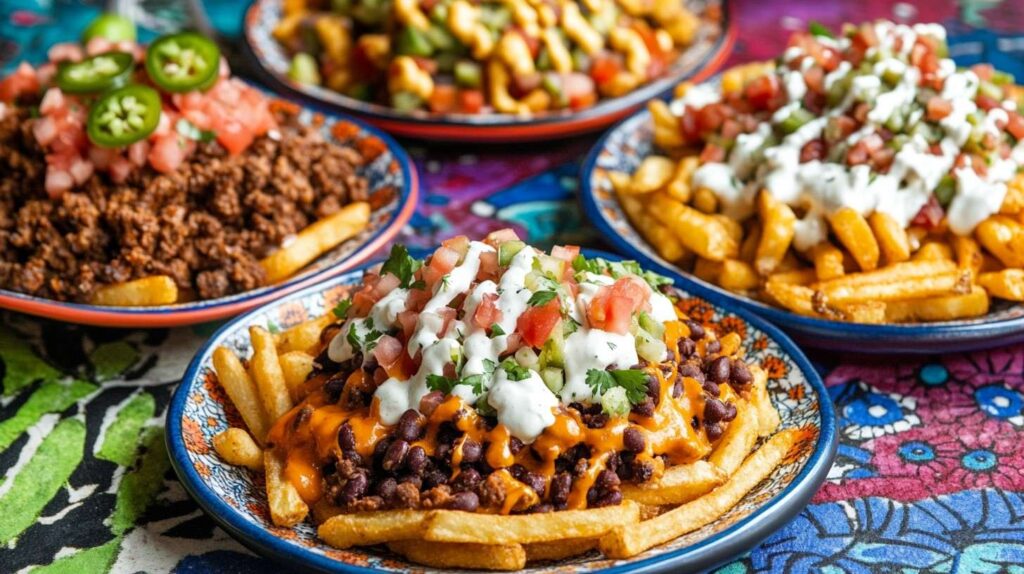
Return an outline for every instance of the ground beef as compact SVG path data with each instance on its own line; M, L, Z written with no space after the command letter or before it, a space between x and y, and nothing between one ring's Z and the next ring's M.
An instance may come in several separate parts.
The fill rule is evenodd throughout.
M0 288L63 301L85 301L99 285L159 274L172 276L185 298L209 299L253 289L265 284L265 274L257 262L278 247L286 237L353 201L369 200L375 207L390 200L394 190L382 190L370 198L367 183L356 171L366 160L359 150L326 142L316 130L299 126L293 115L279 112L281 139L261 137L239 156L231 157L215 142L203 144L175 173L161 176L148 167L135 171L124 184L115 184L100 174L55 201L48 198L44 189L45 157L32 136L28 112L10 110L0 122L0 270Z

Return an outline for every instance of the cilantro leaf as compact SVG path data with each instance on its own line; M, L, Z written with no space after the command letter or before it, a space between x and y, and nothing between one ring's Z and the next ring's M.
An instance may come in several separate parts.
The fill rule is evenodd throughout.
M595 396L602 395L613 387L622 387L625 391L627 397L631 404L637 404L645 400L647 391L646 378L646 373L640 369L618 370L607 371L596 369L589 369L586 376L586 382Z
M405 288L410 288L414 273L422 266L422 262L410 256L406 247L398 243L392 247L389 257L382 266L381 271L382 274L390 273L400 280L400 287Z
M346 299L345 300L339 301L333 310L333 314L339 319L346 319L348 312L352 305L352 299Z
M610 371L595 369L589 369L586 375L586 382L595 396L603 395L608 390L616 386L615 380Z
M545 305L557 297L557 293L553 290L544 290L533 293L527 304L533 307Z
M567 337L578 330L581 325L580 323L571 317L566 318L569 319L562 322L562 331L563 337Z
M491 328L491 337L495 337L508 334L504 330L500 325L496 323Z
M460 382L457 379L446 377L442 375L436 375L432 374L427 376L426 383L428 388L434 391L440 391L446 395L451 393L452 389Z
M465 377L458 383L470 386L474 394L478 396L484 394L485 388L486 376L482 374L478 374Z
M356 329L356 325L354 323L350 325L349 330L346 336L348 342L353 350L357 350L361 348L361 342Z
M493 374L497 367L498 366L496 362L490 359L484 359L483 361L485 372L489 375Z
M506 358L501 364L502 368L504 369L509 380L516 381L521 381L530 377L529 369L523 367L517 363L511 358Z
M830 38L834 38L834 35L828 27L821 23L813 20L808 22L808 31L814 36L821 36Z

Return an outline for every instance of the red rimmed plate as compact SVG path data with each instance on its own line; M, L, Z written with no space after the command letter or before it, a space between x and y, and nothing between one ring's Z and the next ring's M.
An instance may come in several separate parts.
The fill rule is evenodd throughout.
M603 100L590 108L576 112L555 112L526 117L503 114L474 115L464 114L435 114L423 111L401 112L387 106L359 101L323 87L303 85L292 81L288 76L290 58L272 35L273 28L281 18L282 0L254 0L245 15L244 34L251 55L275 86L301 98L308 103L353 114L395 135L429 140L463 142L506 143L566 138L600 130L629 115L651 99L665 95L678 83L685 80L700 82L711 76L730 54L737 32L730 0L664 0L684 2L692 12L706 15L713 6L721 16L717 20L703 16L697 39L680 56L665 76L621 97Z
M236 315L318 282L343 273L362 263L393 239L412 216L418 201L419 187L416 169L405 151L387 134L360 121L328 113L324 114L303 110L298 119L306 125L317 125L326 139L343 143L333 132L344 133L347 141L358 141L373 138L385 144L385 151L362 169L361 174L368 179L370 192L387 187L397 190L390 202L373 212L368 226L355 237L336 247L305 267L301 272L281 283L221 298L155 307L112 307L62 302L0 289L0 308L21 312L66 322L111 327L136 328L171 327L214 321ZM350 124L340 131L332 128L345 123Z

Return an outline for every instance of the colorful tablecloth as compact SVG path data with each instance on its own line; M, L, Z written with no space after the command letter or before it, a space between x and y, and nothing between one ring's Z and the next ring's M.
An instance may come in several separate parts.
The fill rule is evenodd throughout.
M278 572L282 567L258 558L231 539L197 508L170 472L163 441L163 411L190 357L213 327L130 332L85 328L7 314L0 318L1 401L0 405L0 572ZM840 413L841 447L827 484L797 519L719 573L771 572L1024 572L1024 345L983 352L919 358L868 357L808 351L826 381ZM476 236L513 224L536 243L568 242L602 248L602 241L583 219L574 195L579 158L593 141L589 138L555 145L436 150L410 142L424 185L424 198L403 239L423 248L457 232ZM944 22L954 34L952 52L964 65L985 59L1024 78L1024 3L1017 0L938 0L898 3L879 0L823 0L808 2L741 0L735 3L740 29L734 62L777 54L788 30L802 28L809 19L829 23L880 17ZM74 38L98 7L71 1L0 0L0 69L8 69L20 59L39 59L51 43ZM184 18L182 2L145 0L140 18L151 28L172 27ZM205 4L215 26L236 35L245 1L231 0Z

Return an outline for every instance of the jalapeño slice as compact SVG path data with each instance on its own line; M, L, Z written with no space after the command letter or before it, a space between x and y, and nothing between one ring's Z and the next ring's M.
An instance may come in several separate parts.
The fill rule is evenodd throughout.
M122 52L110 52L89 57L79 62L62 64L58 70L56 77L56 83L63 92L76 94L99 92L105 90L122 86L128 82L134 69L134 57L130 54Z
M217 81L220 65L220 50L213 41L197 33L185 32L160 37L149 45L146 55L146 69L153 82L166 91L178 93L196 90L207 90Z
M93 104L87 121L87 133L90 140L98 146L109 148L122 147L144 139L156 129L160 120L162 105L161 97L157 91L147 86L137 85L129 85L107 93Z

